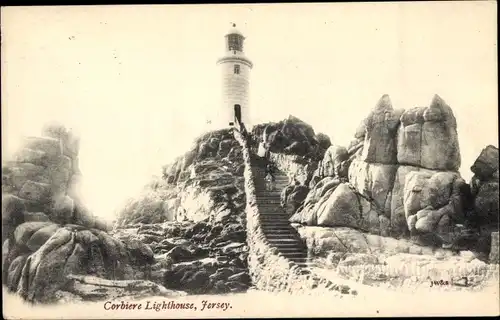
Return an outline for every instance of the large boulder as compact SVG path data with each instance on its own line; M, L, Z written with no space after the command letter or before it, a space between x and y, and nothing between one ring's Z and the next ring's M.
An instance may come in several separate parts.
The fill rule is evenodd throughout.
M342 162L348 159L348 152L346 148L341 146L332 145L326 150L325 154L321 163L321 176L323 177L325 176L338 177L342 176L342 177L347 178L347 176L343 176L342 174L341 168Z
M129 278L133 276L129 261L129 253L124 244L105 233L96 229L88 230L78 225L67 225L63 227L45 222L27 222L17 227L15 234L15 244L11 245L9 250L12 254L7 257L4 265L10 270L7 277L10 281L10 288L17 291L21 296L29 301L42 302L50 300L56 291L62 288L66 284L68 274L92 274L106 278ZM28 253L23 255L15 255L15 251Z
M24 200L20 198L10 194L2 194L2 242L12 235L17 226L24 222L24 215L26 211L26 206Z
M499 185L498 181L490 181L481 183L479 187L475 196L474 205L474 216L472 218L478 226L490 226L498 228L499 208Z
M309 188L303 185L292 185L294 186L289 186L285 188L282 192L281 199L282 203L281 203L287 213L291 215L296 212L299 207L303 204L305 199L309 192Z
M471 167L471 170L474 174L477 177L481 180L485 181L493 178L495 173L498 180L499 158L499 152L498 148L491 145L489 145L483 149L478 157L474 163Z
M290 219L290 221L296 223L300 223L308 225L317 225L317 214L319 209L329 198L337 186L341 183L339 179L334 178L330 177L326 177L318 182L308 193L304 201L302 208L297 211Z
M356 159L349 165L349 181L359 193L371 200L380 210L386 213L387 217L390 217L391 202L392 196L392 191L396 175L397 167L396 165L381 164L370 163Z
M364 145L361 160L371 163L393 164L397 163L396 137L401 115L404 110L394 110L392 104L388 95L383 95L374 109L365 120L365 127L366 131Z
M329 136L323 133L318 133L316 136L317 139L320 147L325 150L327 150L331 145L331 140Z
M471 194L473 199L472 212L469 220L477 227L483 227L492 230L498 230L499 202L499 191L498 148L490 145L483 149L479 156L471 167L471 170L474 174L471 180Z
M458 140L456 120L450 107L437 95L435 95L429 107L419 107L406 110L401 116L401 123L398 134L397 161L401 164L423 167L428 169L456 171L460 168L461 161Z
M282 153L318 159L322 158L327 147L331 142L323 135L316 135L312 126L297 118L291 115L287 118L277 123L267 123L254 126L252 130L253 142L256 145L261 142L265 142L269 148L269 151L273 153Z
M434 244L437 240L442 243L452 244L454 240L455 225L464 223L465 217L463 210L462 196L461 191L465 183L458 173L450 172L439 172L435 173L417 172L412 172L407 175L406 179L404 195L404 209L409 231L430 235L435 237Z
M409 235L408 225L404 207L404 203L405 187L407 178L410 173L416 171L420 171L428 173L432 172L431 170L427 170L419 167L411 166L406 166L400 165L397 169L393 187L391 194L391 209L390 214L391 234L395 236L405 235Z
M358 223L361 218L360 206L358 197L348 184L340 184L330 196L328 200L323 203L318 209L317 216L317 224L321 226L341 226L358 227Z

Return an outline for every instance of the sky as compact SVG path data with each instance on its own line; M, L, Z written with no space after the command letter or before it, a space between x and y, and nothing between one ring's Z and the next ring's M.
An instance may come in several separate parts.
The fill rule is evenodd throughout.
M348 145L358 125L383 94L389 94L395 108L428 106L435 94L439 94L452 108L457 119L462 161L461 174L468 181L471 176L470 167L482 149L489 144L498 145L498 127L496 3L492 1L473 2L234 5L12 7L2 9L2 148L8 155L17 148L21 136L39 134L42 124L51 121L61 121L81 135L80 167L84 177L82 191L86 202L97 215L110 220L126 198L136 195L153 174L161 174L161 166L187 150L193 139L206 129L207 121L220 104L221 80L216 60L224 54L224 36L234 21L245 36L245 53L254 63L250 79L250 106L253 123L281 120L291 114L311 124L316 131L328 134L334 144Z

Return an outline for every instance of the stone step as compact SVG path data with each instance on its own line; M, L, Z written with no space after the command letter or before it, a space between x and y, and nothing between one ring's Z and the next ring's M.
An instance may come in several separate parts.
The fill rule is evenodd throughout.
M297 232L297 230L293 227L291 226L289 222L288 221L286 225L283 224L279 226L274 226L267 224L266 224L262 226L266 231L267 232L273 232L273 230L287 230L291 232L296 234ZM274 221L268 221L266 220L265 222L269 223Z
M279 239L275 238L273 239L267 239L268 243L273 246L277 248L284 247L289 247L294 246L298 248L302 248L303 246L303 244L297 240L289 239Z
M289 218L288 218L285 216L275 216L272 214L276 214L276 215L281 214L283 213L264 213L263 215L259 215L260 219L260 221L266 222L270 222L285 223L288 225L290 225Z
M260 216L285 216L289 217L290 215L284 212L276 213L260 212Z
M283 247L304 247L304 244L301 242L297 240L298 241L279 241L279 239L267 239L269 243L271 246L279 248Z
M266 238L269 240L270 239L278 239L283 240L287 239L291 240L295 240L293 236L289 233L286 233L282 234L266 234Z
M288 253L298 253L302 254L306 253L305 251L301 250L294 246L294 247L289 246L289 247L284 246L286 247L282 247L276 248L279 250L277 251Z
M291 234L295 234L294 229L291 227L272 227L270 228L266 226L262 228L265 233L268 234L284 233Z
M257 207L259 208L260 215L268 215L279 214L283 214L284 212L282 208L266 208L264 211L261 207ZM288 217L287 220L289 219Z
M288 245L270 243L270 246L275 248L279 251L281 252L281 250L286 249L288 249L284 251L291 252L292 250L292 249L296 251L294 252L302 252L304 253L304 257L306 257L306 249L298 243L288 243Z
M266 210L259 210L260 214L258 215L261 217L269 217L280 218L288 220L290 217L291 216L282 210L280 211L276 211L273 209L266 208ZM261 209L261 207L258 208Z
M261 219L261 227L265 228L266 227L286 227L291 225L288 222L284 221L262 221ZM266 230L268 230L267 228Z
M261 203L257 202L257 204L260 210L261 211L265 212L266 210L270 210L275 211L273 210L279 209L284 210L279 203L271 204L267 203Z
M262 214L262 212L259 216L260 219L263 220L278 220L287 221L288 223L289 216L288 214L280 213L266 213Z
M301 267L309 267L310 265L310 263L308 263L308 258L306 257L288 257L286 258L295 263Z
M273 221L261 221L261 227L285 227L290 226L290 223L287 221L271 220Z
M262 172L257 172L255 173L254 174L254 178L257 180L262 181L260 182L265 181L266 175L266 173ZM280 182L284 182L288 183L289 182L288 177L276 176L275 174L275 182L280 181Z
M281 216L266 215L262 216L262 214L259 218L259 221L264 222L284 222L288 224L290 224L287 217L283 216L279 217Z
M305 253L301 252L294 252L296 253L288 252L280 252L279 254L284 257L294 262L297 260L295 259L307 259L307 255Z
M274 195L264 194L260 194L262 195L257 194L257 200L273 200L280 199L280 196Z
M260 214L263 215L281 214L284 212L282 208L267 208L264 210L260 207L258 207L259 209Z
M262 218L262 217L258 220L262 223L261 224L269 227L270 226L291 226L291 223L285 218L277 218L279 217L272 218L274 217L268 218Z
M257 199L257 204L264 205L277 206L281 207L281 203L280 199Z
M260 215L260 221L267 222L272 222L285 223L289 225L290 225L289 218L288 218L284 216L274 216L271 214L263 214L265 215ZM276 213L279 214L281 213Z

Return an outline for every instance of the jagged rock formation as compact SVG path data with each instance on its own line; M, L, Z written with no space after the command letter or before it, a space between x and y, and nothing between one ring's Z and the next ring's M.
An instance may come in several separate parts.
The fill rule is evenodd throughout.
M471 170L474 174L471 180L471 192L473 199L474 216L475 224L491 228L498 225L499 207L498 197L499 191L499 153L498 148L490 145L483 149L477 159L471 167Z
M2 169L2 239L3 243L2 258L2 280L9 290L16 292L28 301L37 302L51 302L59 297L77 294L66 287L71 274L90 275L111 279L132 279L138 276L138 270L133 268L133 257L139 267L152 263L152 253L146 245L135 246L136 252L127 244L113 238L107 232L111 227L93 216L79 198L78 184L81 174L78 165L78 138L61 125L52 124L43 128L42 137L28 137L22 149L14 155L14 159L3 164Z
M464 222L462 190L466 188L466 184L457 171L460 165L460 154L457 137L456 122L450 107L439 97L435 96L429 107L411 109L406 111L393 108L388 96L384 95L379 101L374 109L364 120L355 134L355 138L348 149L336 146L330 148L314 176L323 177L324 181L315 182L303 208L291 219L295 222L327 226L349 226L382 235L403 236L411 233L424 234L437 234L441 241L445 241L455 225ZM347 166L348 176L344 175Z
M114 232L114 236L126 242L133 240L149 245L154 253L156 263L152 267L152 279L169 289L186 291L191 294L209 294L246 291L251 284L247 266L248 247L246 243L245 198L241 147L235 140L231 130L224 129L207 133L198 138L188 152L163 168L163 177L148 184L139 197L131 200L121 211L118 220L118 229Z
M263 138L269 145L269 150L274 153L278 153L303 157L307 159L316 159L318 160L322 158L326 150L331 144L329 137L322 133L316 134L311 126L303 121L291 115L288 118L277 123L268 123L256 125L252 130L252 140L249 142L254 149Z
M118 225L122 226L130 224L143 223L148 224L169 221L202 221L206 219L217 219L217 215L223 216L231 212L237 215L243 211L245 199L242 172L243 166L241 158L241 148L235 140L230 130L225 129L207 133L198 138L187 153L179 157L171 164L164 166L163 171L163 178L154 180L146 186L143 193L129 202L121 211L118 218Z
M412 108L408 110L394 109L388 96L384 95L369 115L361 122L349 147L330 146L320 161L304 161L301 157L279 153L271 153L271 157L279 168L301 178L298 187L296 182L289 185L283 193L282 201L292 215L290 221L311 226L340 227L350 227L383 236L410 237L415 241L434 245L451 244L480 251L489 251L490 240L480 240L478 244L471 247L471 241L465 238L490 238L491 231L498 230L498 149L492 146L485 149L472 168L475 174L470 187L457 172L460 166L460 151L458 142L456 120L450 107L436 94L429 107ZM476 225L488 230L481 237L477 232L471 235L470 230L473 221L478 221ZM306 197L302 195L304 188L310 189Z
M6 204L16 202L24 209L22 213L24 218L20 221L49 221L62 224L73 223L103 230L107 230L110 228L91 214L81 201L78 195L78 186L81 174L78 164L78 157L79 139L70 131L58 124L53 124L45 126L40 137L26 137L22 148L14 154L13 159L2 164L2 195L6 200ZM4 233L9 233L15 226L10 223L10 219L19 219L14 216L3 216Z

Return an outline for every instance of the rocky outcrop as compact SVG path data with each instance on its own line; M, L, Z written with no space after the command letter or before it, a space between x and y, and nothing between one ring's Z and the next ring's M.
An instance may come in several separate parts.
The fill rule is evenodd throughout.
M461 193L462 186L465 185L465 181L460 177L458 173L442 172L434 173L416 172L412 172L406 176L404 203L404 210L408 225L410 231L416 230L422 232L432 232L440 228L444 230L437 230L439 234L448 234L449 230L445 229L452 225L460 224L464 222L464 216Z
M188 152L163 168L163 178L154 180L146 186L141 194L134 198L119 212L118 226L141 223L146 224L158 223L166 221L191 221L196 222L208 219L218 219L217 217L233 213L237 214L243 211L245 199L243 184L243 166L241 158L241 149L229 130L220 130L207 133L198 138Z
M260 124L253 127L252 131L250 144L252 148L256 148L261 140L268 143L270 152L288 155L293 155L310 159L320 160L331 143L329 138L324 134L315 134L314 130L312 126L297 118L290 115L288 118L277 123L270 123Z
M162 179L156 179L146 186L141 195L133 200L121 211L114 236L126 243L134 241L148 245L152 250L155 260L151 274L153 280L168 289L185 291L190 294L210 294L246 291L251 284L247 263L248 247L246 242L245 197L241 147L236 141L230 130L222 130L207 133L198 138L188 152L163 168L164 172Z
M290 221L308 225L353 227L378 235L399 237L412 236L418 241L429 236L436 245L453 243L459 235L456 227L466 223L472 195L467 195L468 186L457 171L460 166L460 150L458 145L456 120L450 107L436 94L429 107L415 108L407 110L394 109L388 96L384 94L372 111L361 123L348 149L336 146L329 147L309 183L310 191L303 204L292 217ZM482 212L493 212L491 216L499 216L491 208L495 205L489 201L498 186L492 179L498 171L498 165L495 161L495 149L488 148L474 167L482 178L476 178L475 199L479 206L484 205ZM498 162L498 150L496 150L496 162ZM343 174L347 167L347 177Z
M476 253L469 251L455 251L419 245L405 239L397 239L365 233L351 228L341 227L332 228L324 227L312 227L298 226L297 230L308 245L310 258L313 262L325 270L334 270L338 278L346 278L359 283L372 286L381 286L385 288L395 287L399 289L408 285L413 287L421 285L429 289L429 281L448 281L447 290L460 290L464 287L473 288L481 288L482 285L498 276L498 267L489 267Z
M399 120L404 110L394 110L388 95L384 95L379 101L376 106L364 121L365 133L365 138L361 160L369 163L390 164L395 164L397 161L396 136L399 125Z
M497 147L490 145L483 149L479 156L471 167L471 170L474 174L471 180L471 191L473 200L473 213L471 218L477 225L494 227L498 224L499 208L499 152Z
M77 225L68 225L62 226L47 222L25 222L17 227L14 239L8 239L6 244L7 254L3 271L3 277L9 289L18 293L28 301L39 302L48 302L53 299L55 292L66 285L68 275L73 274L93 275L104 278L115 279L130 279L135 275L129 265L129 256L125 245L121 242L114 239L104 232L96 229L89 230Z
M248 274L247 261L248 250L244 218L244 213L237 215L226 215L215 222L203 221L195 223L187 221L183 222L167 222L159 224L141 224L116 230L114 236L126 243L134 241L147 245L151 248L155 258L155 262L152 267L151 279L169 289L174 290L183 290L190 294L210 294L245 291L251 284Z
M401 124L398 131L398 138L397 159L399 164L421 167L434 170L453 171L457 171L460 167L461 161L458 141L456 120L450 107L436 94L429 107L423 107L413 108L405 111L401 117Z
M30 302L53 302L61 296L67 297L74 296L81 300L88 299L66 289L71 275L94 276L102 280L109 279L123 281L146 276L141 270L154 263L154 257L150 248L144 243L126 243L112 237L109 233L111 226L95 217L85 206L80 199L78 187L81 175L78 165L78 150L79 140L71 131L60 125L52 124L43 128L42 137L28 137L22 149L15 153L13 159L3 164L2 171L3 180L2 189L2 236L3 244L2 267L2 279L6 287Z
M23 147L14 154L11 160L3 163L2 168L2 199L7 203L3 205L3 212L2 221L7 233L11 232L19 223L31 219L39 219L42 212L51 222L62 224L73 223L103 230L109 230L110 226L96 218L85 206L80 200L78 187L81 174L78 164L78 157L79 139L69 130L58 124L51 124L44 127L40 137L29 137L25 138Z
M498 165L499 161L498 148L491 145L484 148L470 169L474 174L470 183L470 196L465 200L469 200L467 204L469 208L467 220L476 231L476 237L472 239L468 239L468 242L474 244L479 251L490 252L490 258L494 262L498 254L498 234L499 212L499 174ZM495 242L495 231L497 236Z

